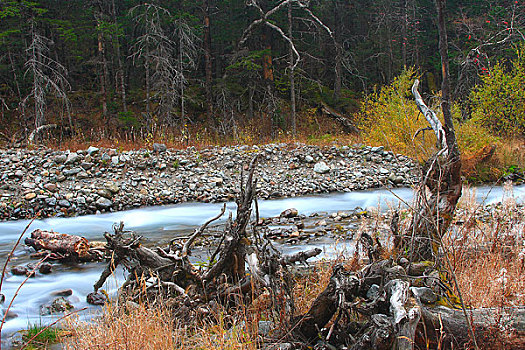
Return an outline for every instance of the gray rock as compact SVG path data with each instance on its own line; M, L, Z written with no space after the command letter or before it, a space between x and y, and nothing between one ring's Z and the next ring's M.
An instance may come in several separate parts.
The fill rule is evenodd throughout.
M405 179L403 176L396 176L393 182L397 185L399 185L403 183L404 183Z
M376 284L372 284L368 291L367 290L366 298L370 301L372 301L378 298L380 294L379 291L379 286Z
M161 153L166 152L167 148L165 144L158 143L154 143L153 146L153 151L159 153Z
M81 159L81 156L74 152L68 155L66 161L65 160L65 165L73 164L77 162Z
M73 293L72 289L63 289L65 290L60 290L52 292L51 294L52 296L63 297L71 296Z
M24 172L23 171L19 169L20 170L15 171L14 176L20 178L22 178L24 176Z
M106 210L112 207L113 203L112 201L106 198L102 197L100 197L95 203L97 207L97 208Z
M91 146L87 149L87 153L91 156L97 154L99 152L99 148L92 146Z
M68 170L64 170L63 173L66 176L72 176L77 174L84 170L83 169L79 167L76 167Z
M373 147L371 148L371 152L376 153L381 153L381 155L384 150L384 146L379 146L377 147Z
M53 207L57 204L57 199L54 197L49 197L45 199L44 200L46 204L47 205Z
M331 170L330 169L326 163L322 161L320 161L314 165L314 170L316 173L323 174L327 173Z
M59 155L54 158L54 162L57 164L62 164L66 161L68 157L64 154L61 154Z
M307 163L312 163L314 162L314 158L310 155L308 155L304 158Z
M119 161L119 157L117 156L112 156L111 159L111 163L114 165L118 165Z
M40 315L43 316L49 315L66 312L74 308L73 307L64 297L60 297L56 299L49 305L42 305L40 309Z
M85 179L90 178L90 176L87 172L83 171L82 171L78 173L77 176L78 179Z
M88 170L92 168L94 164L90 162L82 162L81 165L82 168L86 170Z
M282 212L281 211L280 217L289 218L297 217L298 215L298 210L295 208L291 208L287 209Z
M60 207L67 208L71 207L71 203L67 200L65 199L63 199L58 201L58 204Z

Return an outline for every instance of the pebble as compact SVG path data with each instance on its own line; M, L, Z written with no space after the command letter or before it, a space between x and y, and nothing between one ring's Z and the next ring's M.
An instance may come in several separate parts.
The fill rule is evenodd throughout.
M417 179L417 170L414 162L408 158L388 152L384 148L361 146L355 147L315 146L298 144L270 144L258 146L239 146L213 147L197 150L193 146L183 150L165 149L162 145L153 147L153 151L144 149L123 152L118 150L92 146L75 152L46 149L10 149L0 150L0 220L29 219L38 211L44 218L58 215L82 215L147 206L178 203L190 201L221 202L233 200L239 191L241 173L246 174L247 166L255 154L260 154L256 175L258 179L258 197L262 199L299 196L335 192L346 192L382 187L411 186ZM16 177L22 181L13 181ZM373 158L374 162L366 161Z

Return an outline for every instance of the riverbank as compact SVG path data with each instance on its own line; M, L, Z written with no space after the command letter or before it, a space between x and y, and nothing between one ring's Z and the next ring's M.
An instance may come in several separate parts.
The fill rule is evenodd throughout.
M0 220L73 216L125 210L140 207L187 202L218 202L231 201L239 191L239 182L243 167L247 165L255 154L259 154L258 177L259 198L268 199L334 192L344 192L384 187L408 187L417 181L417 166L410 158L385 151L383 147L354 146L324 147L299 144L271 144L259 146L239 146L215 147L199 150L192 147L183 150L167 149L163 144L154 144L154 148L129 151L93 147L75 151L58 151L50 149L20 149L0 150Z

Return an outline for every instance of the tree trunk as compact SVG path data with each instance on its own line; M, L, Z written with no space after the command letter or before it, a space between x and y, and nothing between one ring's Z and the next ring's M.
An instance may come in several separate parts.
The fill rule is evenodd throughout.
M97 18L97 26L99 31L98 36L98 47L99 65L101 65L100 76L100 85L102 100L102 113L105 120L107 122L108 113L107 104L107 64L104 49L104 42L103 35L100 23Z
M290 73L290 92L291 114L292 134L295 138L297 134L296 125L296 107L295 84L295 66L294 62L293 41L293 24L292 5L292 1L288 5L288 19L289 27L288 36L290 40L289 54L290 58L289 65Z
M210 8L209 0L203 0L204 32L204 38L203 43L204 47L205 67L205 74L206 78L205 83L206 102L206 106L207 116L208 122L211 122L213 118L213 104L212 87L213 81L212 68L211 39Z
M448 52L448 47L444 13L444 1L436 0L438 16L438 25L440 38L439 45L439 51L441 56L443 77L442 84L442 100L441 105L445 124L442 125L435 113L426 106L417 90L419 82L415 81L412 91L416 99L416 104L431 126L437 138L440 150L427 161L423 168L422 178L419 185L416 207L410 229L404 240L404 246L408 249L410 261L435 260L442 236L446 233L454 216L456 205L462 192L461 173L461 162L450 110L450 98Z
M342 86L342 66L343 52L340 39L341 33L340 22L341 22L338 3L338 1L334 1L334 20L335 24L334 33L334 41L336 53L335 60L335 68L334 95L335 99L339 99L340 97Z
M119 86L121 96L123 112L127 112L126 91L125 81L124 76L124 69L121 55L121 51L120 40L118 34L113 34L114 47L115 53L117 58L118 70L116 82L116 86ZM112 0L112 19L114 24L117 25L117 21L115 1Z

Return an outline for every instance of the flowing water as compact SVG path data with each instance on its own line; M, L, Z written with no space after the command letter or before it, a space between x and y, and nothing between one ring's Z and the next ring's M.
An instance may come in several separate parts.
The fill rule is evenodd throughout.
M112 224L123 221L126 228L138 232L149 244L162 245L177 236L185 236L195 228L219 212L222 204L198 203L187 203L175 205L145 208L106 214L67 218L52 218L33 222L26 235L38 228L64 233L81 235L90 240L103 240L103 233L112 230ZM49 275L37 274L37 278L30 278L25 285L21 287L11 309L18 317L8 320L3 327L3 338L21 329L26 329L29 324L48 324L56 320L57 316L39 316L40 306L50 302L55 298L52 293L59 290L72 289L74 294L68 298L77 309L87 307L87 311L82 311L82 317L88 317L99 309L90 306L85 302L86 295L93 290L93 285L105 265L104 263L87 263L74 265L54 265L54 271ZM396 189L391 191L381 190L361 191L263 201L259 201L259 212L261 217L270 217L277 216L284 210L292 207L298 209L299 213L307 215L317 212L332 212L353 210L358 207L364 208L373 207L386 208L390 205L396 206L400 202L409 203L412 197L412 189ZM30 221L0 222L0 261L4 261L18 237ZM477 200L488 204L501 201L506 192L500 187L481 187L476 189ZM25 277L8 274L3 282L2 293L7 297L2 309L7 306ZM118 269L114 276L108 280L104 288L109 294L114 293L124 278L124 272ZM9 266L26 264L30 261L28 248L20 246L15 253L15 258ZM334 242L315 242L315 246L320 246L325 251L320 257L329 257L334 255ZM304 249L305 244L298 245L277 245L280 250L290 253ZM517 201L523 202L525 198L525 185L512 188ZM235 203L227 203L227 211L235 212ZM225 220L226 214L221 220Z

